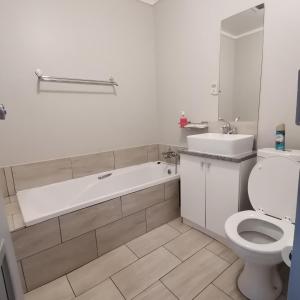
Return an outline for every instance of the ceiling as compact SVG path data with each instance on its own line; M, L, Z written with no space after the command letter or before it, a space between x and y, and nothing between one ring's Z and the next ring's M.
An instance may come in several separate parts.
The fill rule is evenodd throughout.
M222 31L226 31L225 32L234 36L239 36L251 31L255 30L264 26L264 9L258 10L254 8L252 8L226 19L222 21Z
M159 1L160 0L139 0L141 1L151 5L153 5Z

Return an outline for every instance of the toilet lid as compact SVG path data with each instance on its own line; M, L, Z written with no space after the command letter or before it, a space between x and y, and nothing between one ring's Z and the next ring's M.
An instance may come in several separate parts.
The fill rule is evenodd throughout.
M300 164L285 157L274 157L272 158L268 158L258 162L250 174L248 185L248 191L250 200L252 205L255 210L262 210L267 214L274 217L282 219L285 218L290 218L292 222L295 222L296 209L298 192L298 187Z

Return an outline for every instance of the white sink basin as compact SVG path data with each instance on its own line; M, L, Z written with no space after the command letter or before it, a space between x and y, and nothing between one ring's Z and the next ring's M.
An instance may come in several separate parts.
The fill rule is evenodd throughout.
M253 148L254 137L253 135L233 134L209 133L204 134L192 135L187 137L188 145L188 150L216 155L228 156L229 157L234 157L245 154L251 153Z

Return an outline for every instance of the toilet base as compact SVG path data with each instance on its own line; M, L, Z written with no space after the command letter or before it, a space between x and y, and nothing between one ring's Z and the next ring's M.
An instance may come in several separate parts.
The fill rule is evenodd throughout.
M244 268L238 279L238 286L241 292L248 298L252 300L274 300L278 298L282 291L282 282L276 266L269 266L259 265L251 263L245 263Z

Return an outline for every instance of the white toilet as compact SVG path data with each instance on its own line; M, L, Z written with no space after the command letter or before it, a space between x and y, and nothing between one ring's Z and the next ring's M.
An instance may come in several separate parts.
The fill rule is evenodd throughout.
M238 279L238 286L241 292L247 297L252 300L274 300L282 293L282 283L277 270L277 264L282 262L281 252L285 246L292 245L294 234L294 226L296 211L298 188L298 184L300 165L300 151L295 150L287 152L277 151L273 149L263 149L258 151L258 162L252 171L249 178L248 189L249 197L252 205L255 210L251 211L245 211L235 214L228 218L225 224L225 231L232 248L240 257L244 261L245 266Z

